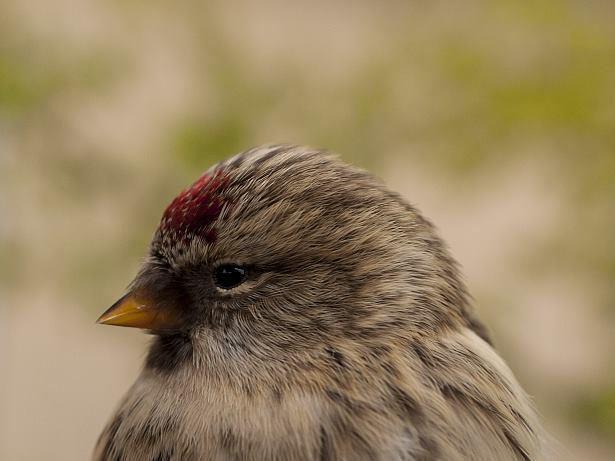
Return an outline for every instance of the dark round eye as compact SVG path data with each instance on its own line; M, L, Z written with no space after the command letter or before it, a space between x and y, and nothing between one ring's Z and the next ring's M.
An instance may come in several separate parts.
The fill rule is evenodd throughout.
M247 269L243 266L235 264L224 264L217 267L214 272L214 281L217 287L226 290L233 288L243 283L246 279L248 274Z

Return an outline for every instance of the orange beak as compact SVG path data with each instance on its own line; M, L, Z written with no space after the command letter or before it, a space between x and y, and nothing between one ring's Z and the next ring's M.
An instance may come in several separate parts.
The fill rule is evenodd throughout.
M102 324L138 328L152 330L171 330L180 327L180 321L176 313L167 307L160 307L147 298L135 293L130 292L121 298L98 318L97 323Z

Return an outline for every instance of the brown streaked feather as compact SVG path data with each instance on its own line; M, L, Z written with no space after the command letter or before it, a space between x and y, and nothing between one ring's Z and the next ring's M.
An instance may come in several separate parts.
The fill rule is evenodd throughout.
M189 328L156 336L141 374L101 436L94 460L285 460L396 461L427 460L542 460L541 428L530 401L491 344L489 336L471 304L457 266L432 224L410 205L370 175L317 150L297 146L279 145L252 149L218 165L173 202L151 244L150 258L133 284L165 287L165 293L185 293L182 313ZM254 268L254 279L222 295L211 284L211 267L221 261L240 262Z

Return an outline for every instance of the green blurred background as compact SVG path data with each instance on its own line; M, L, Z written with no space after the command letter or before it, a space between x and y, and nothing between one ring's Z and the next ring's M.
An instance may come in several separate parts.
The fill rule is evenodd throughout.
M372 170L431 217L461 263L478 308L490 326L499 349L536 402L555 441L556 460L615 460L615 13L615 2L607 0L548 1L374 2L262 2L2 0L0 10L0 460L86 460L104 422L138 372L148 338L137 331L94 326L96 316L119 296L137 269L164 206L180 190L214 162L253 145L271 142L303 143L333 150L349 161Z

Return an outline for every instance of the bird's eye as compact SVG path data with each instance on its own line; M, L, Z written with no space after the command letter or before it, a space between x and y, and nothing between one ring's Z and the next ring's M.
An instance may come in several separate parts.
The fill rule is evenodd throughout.
M241 284L246 280L248 273L247 269L243 266L235 264L224 264L217 267L214 272L214 281L217 287L224 290L228 290Z

